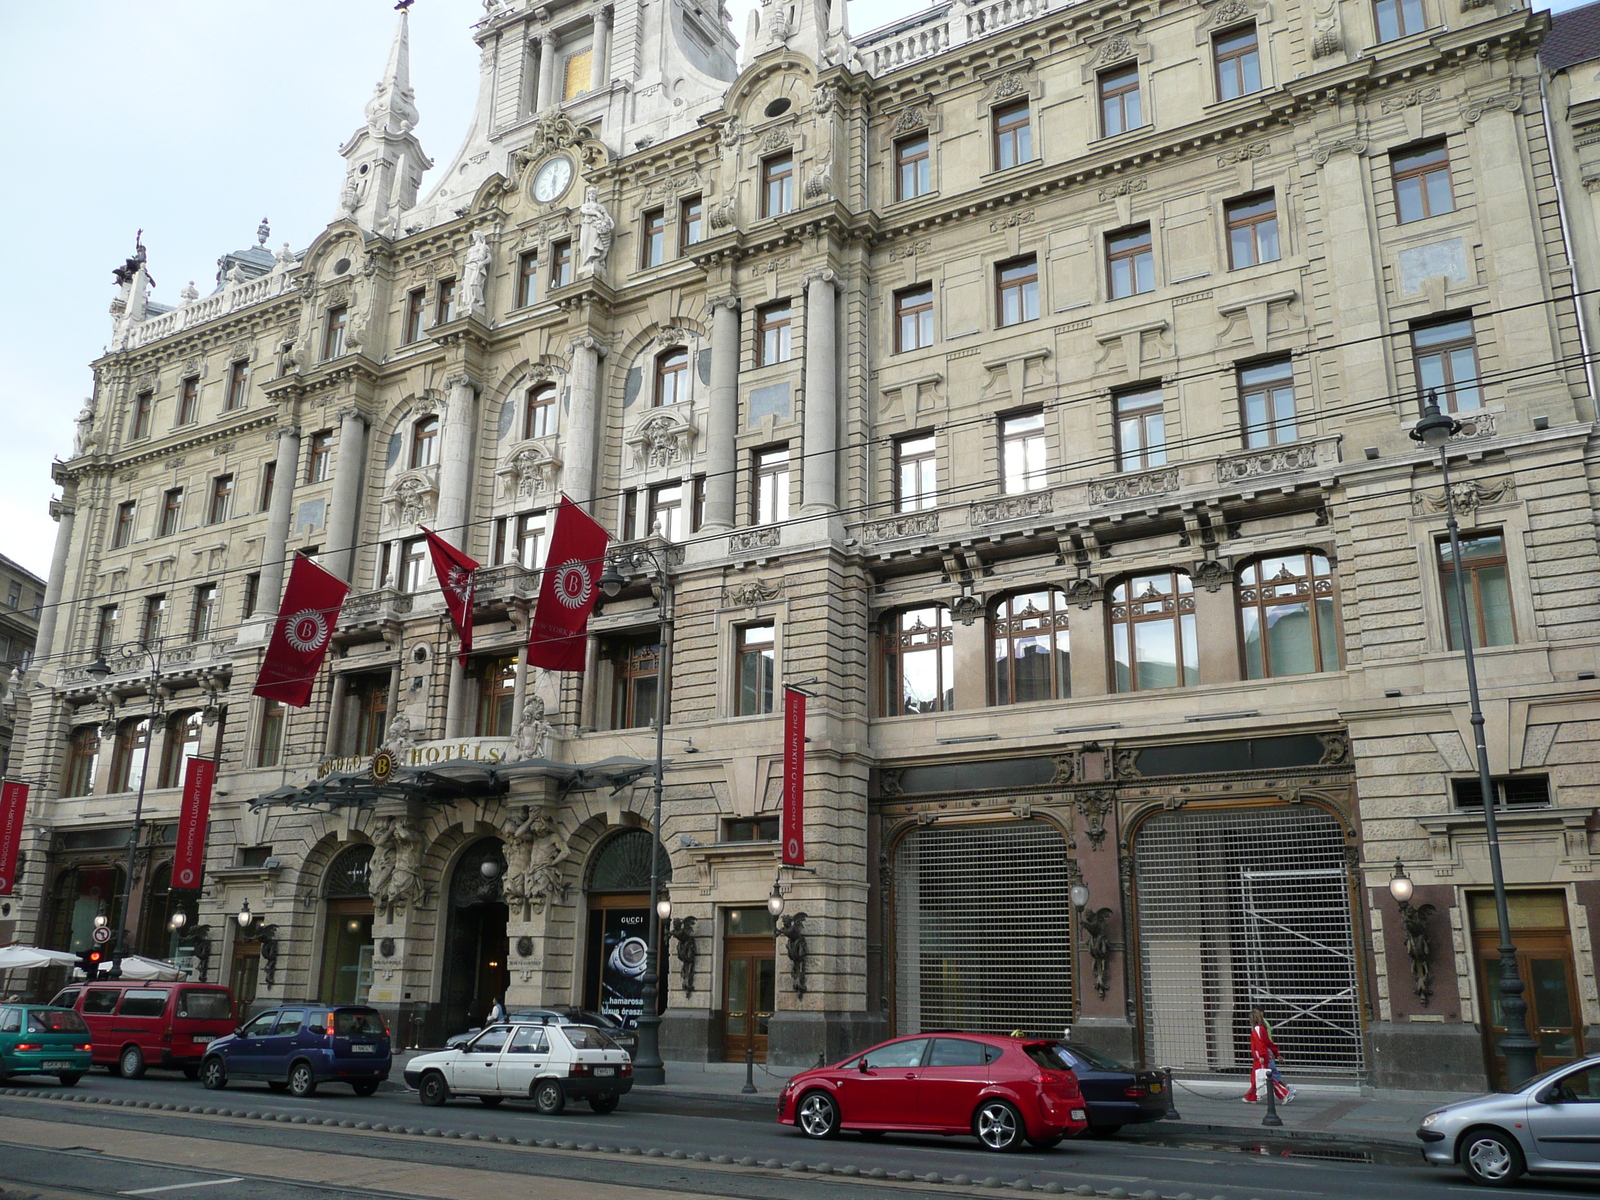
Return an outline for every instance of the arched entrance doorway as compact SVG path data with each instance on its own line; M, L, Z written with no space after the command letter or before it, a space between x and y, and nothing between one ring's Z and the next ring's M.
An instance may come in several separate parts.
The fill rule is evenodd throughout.
M367 1003L372 980L374 947L372 931L375 910L368 890L369 868L374 848L369 845L357 845L344 850L330 865L324 879L323 893L326 904L323 943L317 997L323 1003Z
M652 845L659 856L661 883L671 883L671 860L650 832L636 829L621 833L603 842L591 859L586 890L588 897L588 929L586 947L585 1007L617 1016L629 1027L635 1027L642 1010L642 988L649 919L650 859ZM670 972L658 968L658 1013L666 1009ZM657 963L666 965L658 952Z
M510 981L507 937L508 907L503 899L502 886L505 864L501 839L490 837L474 842L459 858L452 874L447 903L443 993L441 999L445 1035L449 1036L481 1024L496 1000L503 1000Z

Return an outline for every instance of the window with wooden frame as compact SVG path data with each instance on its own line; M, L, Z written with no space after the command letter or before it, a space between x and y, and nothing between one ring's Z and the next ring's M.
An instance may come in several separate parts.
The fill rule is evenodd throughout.
M421 591L431 578L431 564L425 538L406 539L400 546L398 566L398 589L407 594L415 594Z
M420 341L423 335L426 306L426 288L416 288L407 293L402 344L412 344Z
M326 481L330 475L332 457L333 435L332 430L321 430L310 435L307 482L312 484Z
M346 339L349 315L348 306L338 305L328 309L326 313L323 352L322 356L324 361L342 357L346 352Z
M698 532L705 526L706 487L706 475L700 474L692 478L691 532Z
M529 439L549 436L555 432L557 388L553 382L544 382L530 387L526 393L523 438Z
M1229 202L1224 209L1228 236L1230 268L1237 269L1280 260L1280 252L1275 193L1268 191Z
M1112 586L1108 616L1112 638L1113 678L1117 693L1190 685L1199 683L1198 650L1192 580L1185 571L1162 571L1125 577Z
M477 685L476 737L511 737L515 721L514 704L517 664L516 656L479 657L472 665Z
M1068 698L1071 694L1067 595L1060 588L1048 587L1004 596L992 611L989 626L991 656L990 703L1000 705Z
M180 397L176 425L183 426L195 423L198 418L198 402L199 380L198 376L187 376L180 382Z
M536 301L537 278L539 266L539 256L536 250L528 250L519 255L517 276L516 307L521 308L532 304Z
M187 765L191 758L201 757L204 726L204 713L198 710L173 714L166 723L165 740L157 783L158 788L176 788L182 786Z
M1217 33L1212 39L1218 100L1226 101L1259 91L1262 86L1258 40L1255 24Z
M647 212L642 216L641 245L641 267L650 268L661 266L664 262L666 241L666 221L665 210L657 208Z
M1374 7L1375 23L1379 42L1388 42L1419 32L1427 28L1422 0L1375 0Z
M256 612L260 601L260 572L253 572L245 576L244 583L242 615L247 618Z
M383 744L387 726L390 685L390 675L385 673L346 676L341 742L343 754L368 758Z
M434 465L438 460L438 447L440 431L440 421L438 417L429 415L418 420L413 425L410 456L410 467L414 469Z
M756 314L756 366L760 367L788 361L792 358L792 307L788 299L759 307Z
M1339 670L1339 648L1335 614L1337 603L1335 580L1328 557L1316 551L1297 551L1254 559L1242 567L1238 574L1236 596L1247 678L1254 679Z
M1140 470L1165 464L1164 396L1160 387L1145 387L1114 395L1113 402L1117 432L1118 469L1124 471Z
M184 493L183 488L173 488L164 493L163 504L158 527L157 536L164 537L178 532Z
M120 618L120 608L116 603L99 607L94 648L97 654L103 655L114 648L117 640Z
M1414 370L1418 390L1425 398L1429 392L1435 393L1442 412L1464 412L1479 409L1482 404L1473 322L1470 316L1412 325L1411 336Z
M275 485L277 464L275 460L268 460L263 465L258 507L258 511L265 512L270 511Z
M140 439L150 436L154 401L152 391L146 390L137 393L135 397L129 435L131 439Z
M1154 286L1153 250L1150 226L1146 224L1108 235L1106 242L1109 289L1111 298L1116 299L1152 291Z
M881 710L885 716L913 715L954 710L954 683L953 626L948 608L940 603L891 613L884 621L882 643L884 692Z
M147 647L152 646L164 636L168 603L165 593L146 597L144 605L140 642Z
M127 501L118 505L113 531L112 548L117 549L123 548L131 544L137 508L137 501Z
M435 325L444 324L455 319L455 312L457 284L454 278L439 280L436 302Z
M761 216L765 218L778 216L792 211L794 199L794 162L792 154L783 154L764 159L761 164L762 184L762 197Z
M1390 161L1398 224L1409 223L1455 210L1448 145L1444 139L1391 152Z
M736 633L736 683L735 716L769 715L774 710L775 656L775 627L772 622L737 627Z
M260 767L269 767L278 765L282 751L287 709L282 702L274 700L264 700L260 706L255 751L255 766Z
M1007 169L1032 161L1033 157L1030 100L1024 99L997 107L992 111L992 133L994 145L994 167L998 170Z
M935 508L938 504L936 446L936 434L923 433L897 439L894 444L895 474L895 511L903 513Z
M997 324L1003 328L1039 318L1039 275L1036 256L1029 255L998 264L996 268L996 304Z
M97 770L100 744L100 727L94 724L74 728L68 740L66 757L63 765L61 794L64 798L93 795Z
M789 516L790 460L789 447L785 445L756 450L753 456L753 507L752 515L754 524L770 524L786 520Z
M702 198L697 195L683 200L680 205L679 216L679 229L680 253L703 240L704 234Z
M653 404L658 407L676 404L688 400L688 352L686 347L678 346L665 349L656 356Z
M896 185L895 200L900 201L915 199L931 192L931 150L929 134L923 133L903 138L895 142Z
M556 289L572 283L573 261L572 242L568 238L551 244L551 252L549 286Z
M1510 595L1508 561L1503 531L1495 529L1463 532L1459 537L1467 608L1474 648L1515 644L1516 632ZM1449 537L1439 537L1436 542L1441 592L1444 602L1448 648L1453 651L1463 647L1462 619Z
M934 340L934 296L932 283L924 283L898 291L894 295L895 323L895 352L905 352L931 346Z
M144 775L145 749L149 745L152 731L150 718L129 718L119 724L114 741L109 786L111 794L137 790Z
M611 728L616 729L647 727L655 718L660 677L661 646L653 633L640 637L607 639L602 650L612 670Z
M1097 79L1100 107L1102 136L1114 136L1143 126L1138 64L1131 63L1125 66L1101 72Z
M684 487L681 482L651 487L648 494L647 523L649 536L663 536L667 541L679 542L683 536L684 506Z
M215 524L227 521L232 514L234 487L234 477L230 474L214 477L209 501L207 523Z
M619 540L627 541L637 537L639 511L638 498L638 490L630 488L624 492L619 514L620 522L618 536Z
M514 562L529 571L542 569L544 563L547 529L547 517L544 509L501 518L496 521L492 561L497 565Z
M1254 448L1290 443L1297 440L1297 431L1292 359L1288 357L1238 368L1238 381L1245 446Z
M191 626L191 635L197 638L209 635L215 626L218 605L219 585L214 582L195 587Z
M224 411L235 411L244 407L246 403L251 371L249 361L239 360L231 363L225 399Z
M999 418L999 434L1004 490L1008 495L1032 491L1047 486L1045 421L1042 409L1037 408L1004 415Z

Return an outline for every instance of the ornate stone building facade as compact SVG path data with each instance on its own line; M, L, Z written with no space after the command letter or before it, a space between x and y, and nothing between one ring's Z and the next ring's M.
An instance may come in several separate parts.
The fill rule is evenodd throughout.
M483 51L478 111L463 148L426 195L402 28L364 126L348 144L338 215L303 253L229 255L218 291L163 312L146 301L143 251L120 270L114 333L72 457L54 468L63 496L26 770L38 797L23 896L43 941L68 946L122 888L114 861L149 737L151 827L133 894L139 945L184 957L254 999L368 997L421 1042L474 1021L492 1000L636 1007L637 945L652 847L647 766L657 688L668 692L665 853L674 908L664 1030L668 1057L830 1057L890 1032L953 1026L1074 1032L1126 1057L1195 1072L1244 1072L1248 1008L1261 1003L1303 1074L1416 1086L1480 1085L1485 1072L1482 798L1473 791L1460 641L1479 640L1494 769L1548 1057L1578 1052L1600 1015L1590 940L1596 650L1593 407L1542 106L1536 53L1548 20L1511 3L949 3L862 37L822 0L765 5L739 64L726 22L693 5L499 3L472 31ZM587 671L561 678L526 669L520 650L559 493L670 563L665 595L641 577L597 610ZM287 713L249 695L290 553L309 550L354 588L312 706ZM782 681L808 688L808 871L782 873L789 922L777 940L763 904L778 874ZM1449 616L1438 462L1406 437L1427 387L1464 422L1450 449L1468 536L1471 612ZM185 754L221 757L205 894L172 893L161 871ZM481 561L475 655L462 668L419 537L425 523ZM1398 857L1419 885L1403 913L1386 888ZM388 787L360 775L383 745L403 768ZM663 673L658 604L671 607L670 667ZM114 673L99 683L83 667L104 650Z

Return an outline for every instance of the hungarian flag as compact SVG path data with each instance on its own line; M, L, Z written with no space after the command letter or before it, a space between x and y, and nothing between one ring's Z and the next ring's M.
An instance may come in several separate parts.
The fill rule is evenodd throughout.
M480 565L432 531L423 527L435 572L448 610L460 640L459 661L464 668L472 648L474 611L475 571Z
M13 894L29 787L25 783L6 781L0 789L0 896Z
M582 672L585 666L587 622L596 600L609 538L605 530L563 494L557 512L535 612L530 625L528 664L550 670Z
M294 558L288 582L253 694L295 707L303 707L309 702L316 674L322 665L349 586L301 553Z

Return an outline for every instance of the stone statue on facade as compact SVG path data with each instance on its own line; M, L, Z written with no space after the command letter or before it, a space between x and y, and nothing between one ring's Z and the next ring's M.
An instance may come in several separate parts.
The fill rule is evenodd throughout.
M553 728L545 719L546 707L544 700L537 695L530 694L525 699L520 716L513 730L510 761L516 762L528 759L547 757Z
M600 201L598 188L591 186L586 189L584 201L579 210L581 226L580 243L582 274L593 274L603 271L614 235L615 222Z
M522 821L506 840L503 851L507 865L502 885L503 897L509 906L521 908L524 920L542 912L559 885L559 865L568 857L568 847L558 836L555 818L547 810L527 808Z
M75 419L76 429L74 440L74 458L90 453L95 444L93 425L96 414L96 407L93 397L86 397L80 411Z
M369 892L375 904L385 909L385 920L392 922L395 910L423 901L426 892L420 877L421 834L401 818L392 816L382 819L371 835L374 849L369 870Z
M417 741L410 717L403 713L396 715L388 727L384 745L397 757Z
M463 283L463 298L466 311L470 313L483 313L486 307L486 281L492 257L487 234L477 230L471 236L472 242L465 259L462 275Z

